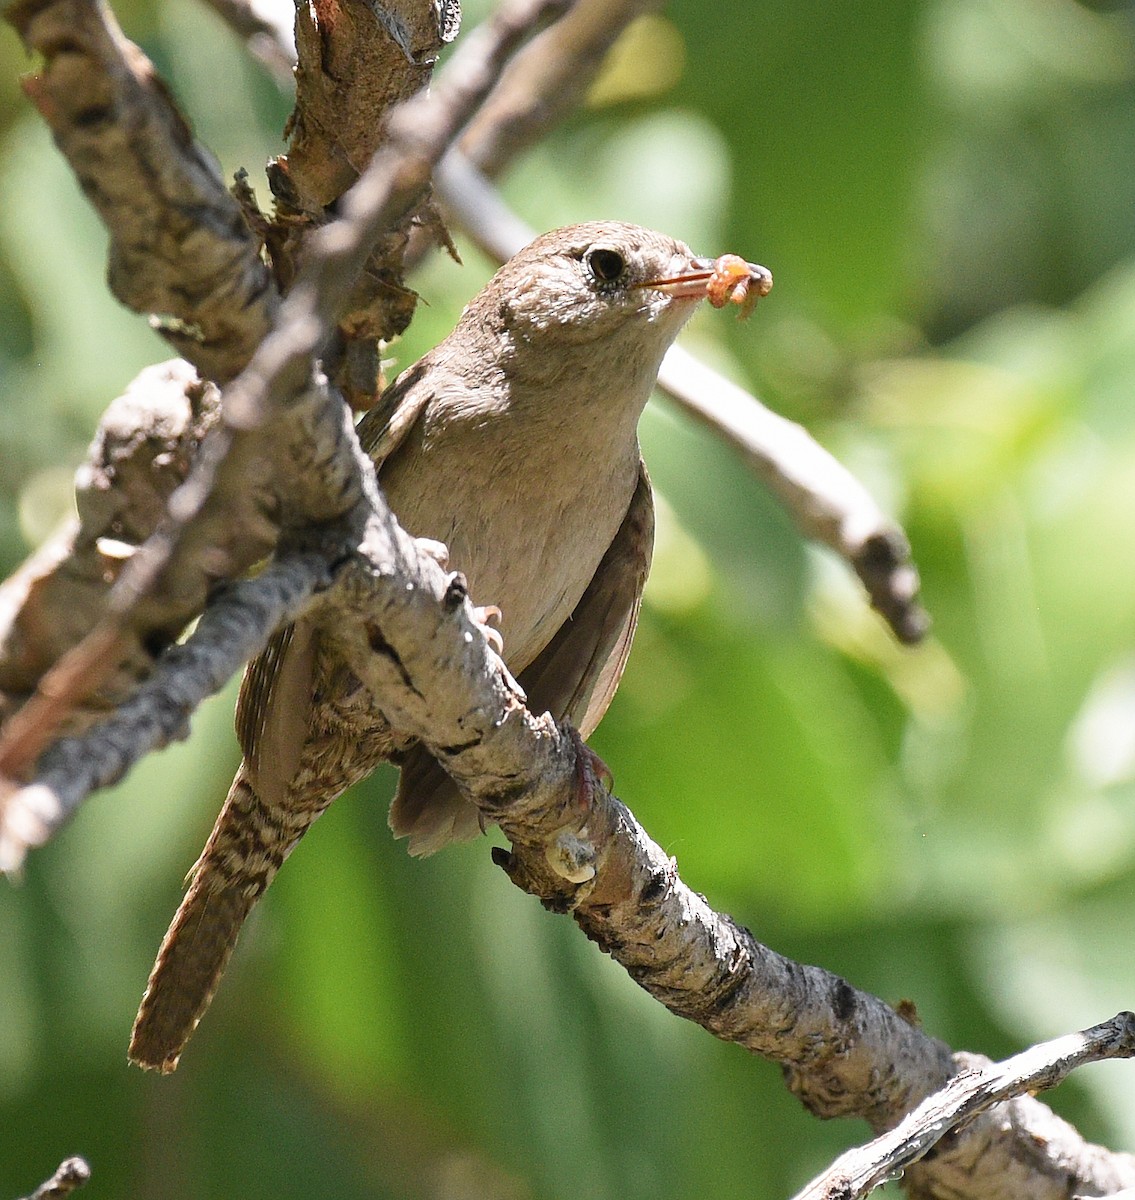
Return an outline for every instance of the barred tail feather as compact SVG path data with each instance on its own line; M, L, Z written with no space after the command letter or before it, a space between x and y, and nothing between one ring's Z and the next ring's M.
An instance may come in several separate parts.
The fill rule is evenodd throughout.
M130 1061L144 1068L169 1073L176 1068L181 1053L211 1001L231 955L239 931L256 900L231 886L212 889L207 875L199 874L179 909L165 937L149 979L133 1028L129 1050Z
M210 1003L229 960L243 923L296 842L321 809L309 814L305 824L286 826L279 820L280 814L270 812L253 790L242 767L205 848L191 874L191 883L161 945L135 1020L129 1050L129 1060L142 1067L170 1074L176 1067L182 1051Z

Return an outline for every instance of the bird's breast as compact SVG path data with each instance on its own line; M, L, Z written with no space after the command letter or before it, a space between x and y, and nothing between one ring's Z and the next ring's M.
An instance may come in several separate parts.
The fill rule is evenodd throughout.
M612 430L607 437L588 436L593 430L547 436L548 430L525 430L522 422L482 417L478 420L418 423L394 456L384 466L379 477L395 515L411 534L443 541L450 551L450 568L466 574L474 603L500 607L505 661L516 674L539 654L574 610L625 516L637 482L639 451L633 430Z

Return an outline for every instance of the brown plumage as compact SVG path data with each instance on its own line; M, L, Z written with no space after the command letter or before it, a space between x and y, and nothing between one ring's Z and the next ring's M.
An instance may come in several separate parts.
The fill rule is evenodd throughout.
M714 266L669 237L617 222L564 228L541 237L507 263L465 310L455 332L399 378L358 428L394 513L409 532L447 544L451 566L464 572L477 602L500 606L505 661L527 692L531 709L571 720L587 737L614 695L628 653L651 554L654 509L635 430L666 350L705 293ZM403 771L389 823L417 855L478 832L478 816L423 747L393 735L371 696L306 621L282 630L247 670L235 718L244 759L159 953L134 1026L129 1056L141 1066L170 1072L215 991L244 920L300 837L330 802L384 759L396 756Z

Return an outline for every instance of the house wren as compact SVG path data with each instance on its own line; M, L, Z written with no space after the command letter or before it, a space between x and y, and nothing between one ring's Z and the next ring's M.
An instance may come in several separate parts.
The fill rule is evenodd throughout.
M635 431L664 354L701 299L747 305L772 286L769 273L730 254L710 263L669 237L626 224L599 221L544 234L508 262L466 308L454 332L395 382L357 428L394 513L409 533L446 544L452 565L465 573L472 596L499 607L504 661L525 689L531 710L569 720L587 737L609 705L627 658L652 549L654 506ZM314 623L302 620L278 633L246 672L235 716L244 759L157 957L133 1030L129 1056L141 1066L171 1072L217 987L244 919L306 830L331 801L387 758L399 763L402 773L389 824L416 855L478 831L478 814L425 749L392 730L367 692Z

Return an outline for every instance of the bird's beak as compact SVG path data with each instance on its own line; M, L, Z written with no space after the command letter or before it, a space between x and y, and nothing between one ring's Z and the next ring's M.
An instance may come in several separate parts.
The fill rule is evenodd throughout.
M677 269L673 274L645 281L637 286L655 289L675 298L706 299L708 284L713 275L713 260L701 258L693 258Z
M651 288L674 298L697 300L708 299L716 307L722 307L731 300L739 304L747 301L746 307L770 292L773 282L771 272L765 267L748 262L735 255L724 255L715 260L692 258L671 275L645 281L637 286Z

